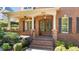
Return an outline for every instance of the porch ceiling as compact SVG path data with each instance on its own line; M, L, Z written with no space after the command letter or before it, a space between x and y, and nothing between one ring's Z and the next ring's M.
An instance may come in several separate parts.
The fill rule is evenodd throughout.
M30 10L26 11L20 11L9 13L9 14L11 17L22 18L25 16L32 15L33 14L33 10Z
M20 11L9 13L10 16L18 18L23 18L25 16L30 16L30 17L34 16L34 17L38 15L52 15L56 14L56 11L60 9L58 8L45 8L41 7L43 8L37 8L33 10L24 11Z

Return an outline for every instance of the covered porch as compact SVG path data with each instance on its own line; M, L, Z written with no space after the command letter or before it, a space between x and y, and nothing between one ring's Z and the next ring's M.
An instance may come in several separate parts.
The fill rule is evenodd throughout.
M49 36L50 35L55 39L57 39L57 35L56 22L56 17L57 11L60 9L58 8L36 8L36 9L25 11L19 11L11 13L8 14L10 18L12 17L17 19L18 21L19 19L19 29L17 31L20 33L18 34L29 35L33 37L36 37L41 35L45 35ZM8 27L10 30L10 23L9 21Z

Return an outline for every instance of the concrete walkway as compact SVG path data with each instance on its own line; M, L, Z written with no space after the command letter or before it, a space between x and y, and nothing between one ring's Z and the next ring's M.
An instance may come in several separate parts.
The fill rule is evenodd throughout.
M28 48L30 49L26 49L26 51L49 51L49 50L37 49L32 49Z

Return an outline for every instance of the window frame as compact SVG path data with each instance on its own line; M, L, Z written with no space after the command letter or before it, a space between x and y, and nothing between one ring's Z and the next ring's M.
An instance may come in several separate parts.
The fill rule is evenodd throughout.
M10 30L17 31L19 28L19 22L14 22L14 24L18 25L17 26L13 25L11 20L10 22L10 28L11 26ZM16 23L17 23L18 24L16 24ZM17 29L14 29L15 28Z
M61 33L69 33L69 17L65 16L61 18ZM62 29L64 26L66 26L66 25L62 25L63 23L63 19L66 18L67 18L68 22L67 20L68 23L67 24L67 32L63 32Z
M32 31L31 30L32 28L32 19L26 19L25 22L25 31ZM31 29L29 30L28 30L27 23L27 22L31 22ZM29 27L30 29L30 26Z

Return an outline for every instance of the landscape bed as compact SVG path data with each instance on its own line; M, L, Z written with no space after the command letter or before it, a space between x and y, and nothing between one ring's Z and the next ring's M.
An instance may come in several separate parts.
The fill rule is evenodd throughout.
M0 50L3 51L24 51L29 47L30 41L29 42L30 38L26 38L24 39L20 38L20 35L14 32L6 32L0 28Z
M75 44L71 42L65 42L61 40L57 40L56 42L56 46L54 50L55 51L79 51L79 47Z

